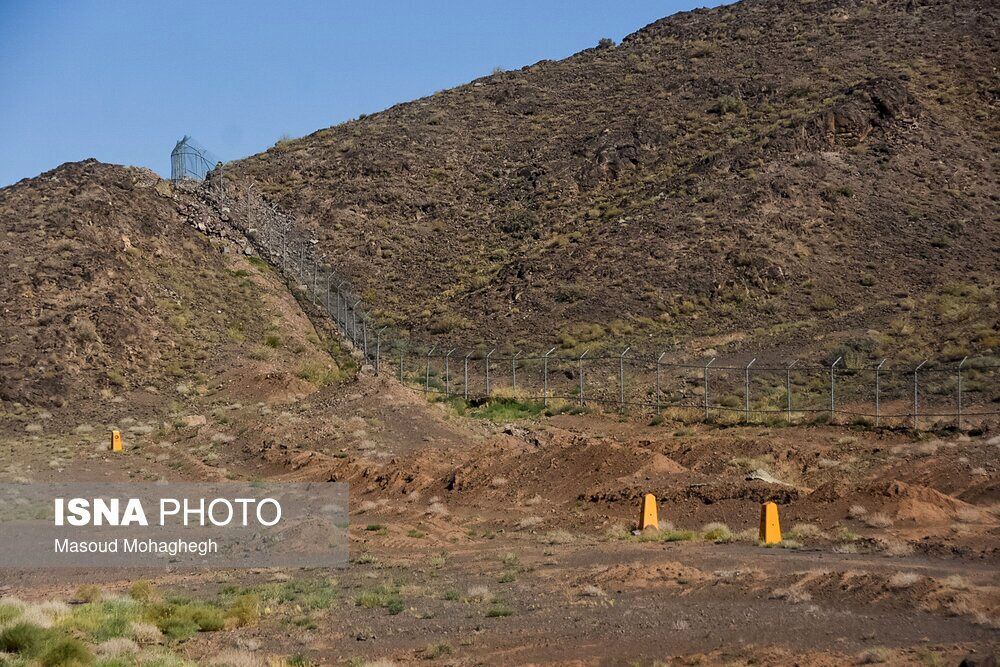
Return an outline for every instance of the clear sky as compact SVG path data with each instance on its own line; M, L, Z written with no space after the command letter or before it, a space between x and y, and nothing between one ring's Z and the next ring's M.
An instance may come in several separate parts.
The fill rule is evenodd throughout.
M146 166L169 176L169 151L181 136L188 133L224 161L264 150L284 135L298 136L489 74L495 67L513 69L545 59L561 59L608 37L617 40L659 18L694 7L722 4L715 0L395 0L336 1L246 0L242 2L123 0L0 0L0 187L68 162L94 156L102 161Z

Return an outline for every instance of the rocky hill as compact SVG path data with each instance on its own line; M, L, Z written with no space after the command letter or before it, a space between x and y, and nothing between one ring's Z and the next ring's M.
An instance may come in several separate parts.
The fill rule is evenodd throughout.
M132 411L228 390L246 400L267 400L284 393L306 393L340 373L285 286L265 264L243 256L238 239L209 235L224 228L217 213L192 193L179 192L147 170L109 165L90 160L66 165L0 190L0 257L5 273L0 285L2 355L0 359L0 398L7 414L16 414L22 405L107 409L127 395Z
M697 353L709 347L851 347L863 355L891 352L955 355L999 350L997 291L1000 237L996 156L1000 131L997 82L998 6L985 0L747 0L734 5L673 15L630 35L619 45L603 43L559 62L546 61L482 79L297 139L226 167L227 177L254 180L266 195L297 214L383 318L426 338L553 344L576 350L650 338Z

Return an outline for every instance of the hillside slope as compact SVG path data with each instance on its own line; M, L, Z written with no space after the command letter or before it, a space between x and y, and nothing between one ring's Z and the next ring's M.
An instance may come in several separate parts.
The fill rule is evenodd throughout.
M218 215L191 193L177 192L149 171L87 161L69 164L0 190L0 259L5 271L0 286L2 354L0 358L0 399L6 403L107 410L110 402L129 403L131 410L214 394L236 379L247 395L264 401L285 392L306 393L316 388L308 381L333 379L339 371L283 284L269 268L242 255L238 240L209 236L196 230L218 227Z
M555 344L575 350L650 337L695 352L716 346L853 346L863 354L932 351L952 355L1000 349L996 293L1000 232L995 155L1000 134L995 66L998 49L998 7L987 1L748 0L734 5L670 16L627 37L620 45L591 48L560 62L547 61L489 77L292 141L227 167L227 176L255 181L266 195L297 213L381 317L425 337Z

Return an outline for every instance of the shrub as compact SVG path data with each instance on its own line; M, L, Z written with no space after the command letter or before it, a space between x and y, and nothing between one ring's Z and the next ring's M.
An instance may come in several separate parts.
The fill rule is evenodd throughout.
M131 598L140 602L150 602L159 598L159 593L154 584L147 580L141 580L132 584L128 591Z
M49 632L38 626L27 623L19 623L5 629L0 635L0 651L8 653L31 653L43 644L49 637Z
M713 522L705 525L702 529L702 538L719 543L732 541L733 537L732 532L726 524L717 522Z
M39 662L44 667L64 667L72 665L90 665L93 661L92 655L82 642L73 638L65 637L56 639L45 645L39 656Z
M74 597L75 600L86 603L91 603L100 600L103 596L103 589L97 585L87 584L77 588Z
M492 607L485 615L490 618L511 616L513 612L509 607L501 603Z
M223 613L219 608L205 603L181 601L155 604L147 612L149 620L153 622L163 633L169 639L179 640L188 638L199 632L217 631L223 628L225 624Z
M255 594L243 594L236 598L236 599L230 607L227 614L227 618L232 619L236 627L241 627L253 625L260 621L262 604L260 597Z
M605 49L612 48L616 45L614 40L610 38L605 37L600 39L598 43L597 48L601 49Z
M725 95L718 98L716 104L711 110L721 116L729 114L743 114L746 110L746 105L741 99L729 95Z

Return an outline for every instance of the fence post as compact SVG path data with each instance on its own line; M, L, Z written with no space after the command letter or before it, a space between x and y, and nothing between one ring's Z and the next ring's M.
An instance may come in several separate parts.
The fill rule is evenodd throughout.
M492 354L497 350L494 347L485 357L485 374L486 396L487 400L489 398L491 393L490 380L490 358Z
M337 297L337 302L335 319L338 321L338 325L343 335L346 336L346 316L343 312L342 302L344 301L342 291L342 287L346 281L340 281L337 285L336 289Z
M469 374L468 370L469 364L469 358L474 353L470 351L464 358L464 400L468 403L469 393Z
M745 400L744 421L748 423L749 421L750 410L749 408L750 402L749 383L750 369L757 359L758 358L753 358L745 368Z
M382 333L386 330L387 326L377 330L376 335L375 363L375 374L378 375L380 371L380 348Z
M446 390L446 397L450 399L450 357L456 348L451 348L447 353L445 357L445 368Z
M703 377L704 381L704 414L706 421L709 416L709 368L716 360L716 358L712 358L705 366L703 371L704 375Z
M512 355L511 361L512 371L512 391L516 393L516 362L521 353L520 351L519 351Z
M661 385L660 378L662 357L666 354L664 350L658 357L656 361L655 380L655 395L654 400L656 413L659 414L661 410L660 398L661 392Z
M962 369L969 356L965 356L958 366L957 371L957 429L961 432L962 424Z
M548 365L549 357L556 348L552 347L543 357L543 405L547 407L548 393Z
M431 356L436 348L436 345L431 347L426 356L425 377L425 382L424 391L426 394L429 390L429 374L430 360Z
M914 383L914 393L913 391L914 405L913 424L915 430L919 430L919 410L918 387L918 376L919 370L927 363L927 359L918 365L913 371Z
M367 325L368 319L367 315L363 313L362 316L362 336L363 344L362 348L364 360L367 362L368 358L368 346Z
M791 370L798 362L797 358L790 363L786 368L786 410L788 424L790 424L792 420L792 392L790 376L791 376Z
M352 317L352 334L351 338L356 348L358 346L357 329L357 307L361 300L362 299L357 299L351 307Z
M620 404L620 410L624 413L625 407L624 373L624 358L631 348L629 346L620 354L619 361L619 382Z
M332 277L332 273L327 273L326 281L327 285L326 290L326 299L325 301L327 314L332 316L331 309L331 297Z
M590 350L586 350L579 358L579 399L581 406L585 405L584 374L584 370L583 361Z
M875 368L875 406L876 428L880 427L880 372L887 359L883 359Z
M838 357L833 363L830 370L831 390L831 400L830 405L831 423L834 421L836 412L835 401L835 368L842 359L842 357Z

